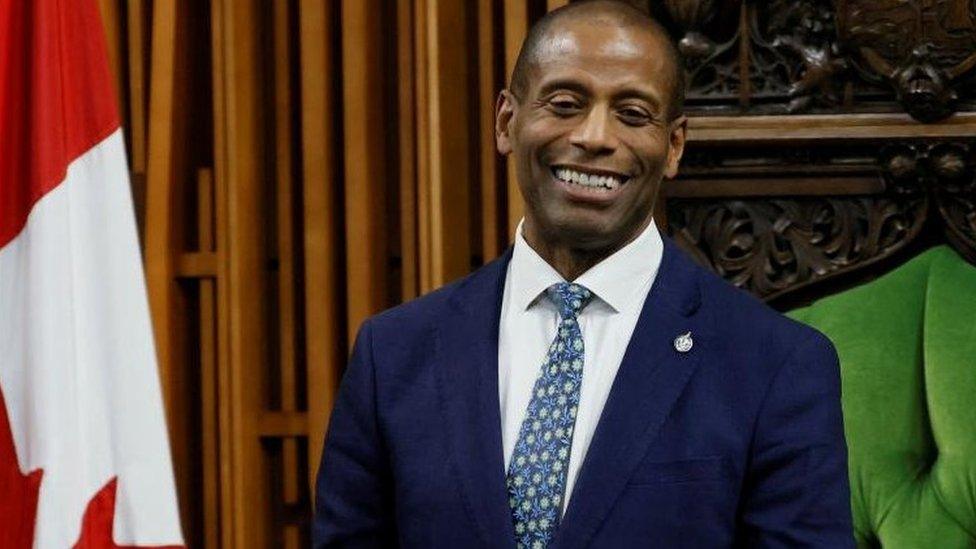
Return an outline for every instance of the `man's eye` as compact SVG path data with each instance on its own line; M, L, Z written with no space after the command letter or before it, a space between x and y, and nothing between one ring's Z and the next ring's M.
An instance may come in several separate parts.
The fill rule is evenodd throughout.
M579 109L579 104L575 100L562 98L563 99L554 99L549 101L549 105L554 111L560 114L568 114L574 112Z
M651 116L647 113L639 109L633 108L629 108L618 111L620 119L629 125L639 125L648 123L651 119Z

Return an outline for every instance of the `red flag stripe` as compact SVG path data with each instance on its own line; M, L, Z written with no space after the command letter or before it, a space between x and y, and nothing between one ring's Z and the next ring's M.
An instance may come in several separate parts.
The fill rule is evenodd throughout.
M119 125L102 24L96 3L71 0L0 0L0 249L21 231L34 204L64 179L68 165L76 158L111 134Z

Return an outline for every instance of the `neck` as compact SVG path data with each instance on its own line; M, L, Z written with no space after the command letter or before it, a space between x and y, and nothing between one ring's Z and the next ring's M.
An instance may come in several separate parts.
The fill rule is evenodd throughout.
M573 281L588 270L637 238L647 227L653 221L650 217L642 223L626 238L607 246L591 248L581 248L558 238L547 238L527 217L523 225L523 235L528 245L544 260L551 266L567 281Z

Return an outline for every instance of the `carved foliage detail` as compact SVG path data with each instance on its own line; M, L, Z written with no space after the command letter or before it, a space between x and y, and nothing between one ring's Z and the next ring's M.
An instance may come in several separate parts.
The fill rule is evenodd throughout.
M935 121L952 113L958 96L950 84L972 69L976 62L976 2L968 0L835 0L839 37L846 46L860 72L870 78L884 78L893 86L906 110L920 121Z
M864 265L892 254L912 241L924 226L932 203L933 221L942 227L949 243L976 265L976 140L951 142L897 142L884 146L877 157L876 164L885 189L881 194L828 197L800 197L731 199L720 196L669 200L667 204L670 229L676 240L701 262L736 285L765 298L772 298L803 286ZM786 157L794 153L781 151Z
M926 195L900 197L806 198L787 200L750 199L746 200L675 200L669 202L669 222L677 242L701 262L734 284L764 298L771 298L806 284L849 270L856 265L889 255L912 239L922 227L927 207Z
M682 31L679 46L686 60L689 77L689 107L709 110L748 108L755 112L890 110L895 99L914 117L928 123L948 116L964 102L971 107L976 95L976 0L768 0L764 2L735 0L663 0L663 10Z
M882 151L883 172L893 189L909 189L928 188L933 195L944 224L945 232L950 242L964 255L976 263L976 151L972 145L965 143L937 143L933 144L905 144L890 146Z

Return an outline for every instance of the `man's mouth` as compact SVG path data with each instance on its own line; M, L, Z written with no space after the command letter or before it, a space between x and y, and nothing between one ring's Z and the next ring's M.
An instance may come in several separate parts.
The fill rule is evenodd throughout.
M553 175L558 179L567 184L594 190L607 192L615 190L627 182L628 178L620 174L603 171L594 171L577 168L554 166L552 169Z

